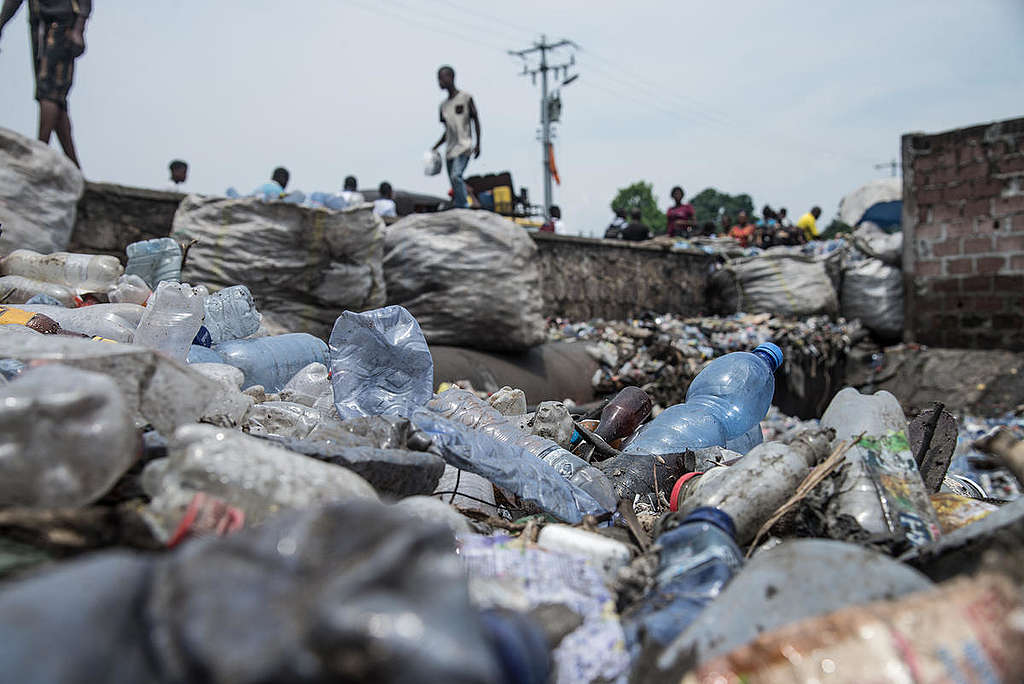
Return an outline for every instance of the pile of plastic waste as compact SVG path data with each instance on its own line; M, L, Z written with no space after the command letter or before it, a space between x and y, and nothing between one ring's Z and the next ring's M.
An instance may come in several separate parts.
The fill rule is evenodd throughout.
M783 348L789 362L782 372L805 366L832 367L866 334L857 322L834 321L827 317L813 317L801 320L784 319L766 314L737 314L726 317L701 317L683 318L668 313L629 321L605 321L599 318L588 322L572 322L562 319L549 320L548 341L572 341L586 344L588 353L601 365L591 381L599 394L611 393L627 386L640 386L655 400L656 410L681 401L690 381L707 361L729 352L754 348L760 343L771 340Z
M328 341L304 334L264 335L249 291L242 283L213 294L180 280L180 250L161 244L130 246L127 269L83 255L10 255L0 265L5 277L21 277L0 304L0 667L10 681L211 682L327 681L584 682L1020 681L1024 678L1021 540L1024 505L948 469L954 457L987 461L1024 477L1024 446L1012 429L974 437L989 426L956 419L937 407L908 422L894 395L842 389L817 421L797 421L769 412L779 376L796 356L841 350L854 330L822 318L798 324L746 317L555 326L552 333L592 344L620 380L595 379L616 390L607 402L584 416L559 402L541 401L531 413L524 392L508 386L485 398L435 377L432 355L416 319L402 306L339 314ZM651 379L636 383L628 363ZM28 304L43 293L58 303Z

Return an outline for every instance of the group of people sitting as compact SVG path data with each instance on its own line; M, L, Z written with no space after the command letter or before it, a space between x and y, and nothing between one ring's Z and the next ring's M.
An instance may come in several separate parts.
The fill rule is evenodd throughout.
M815 206L794 224L788 219L786 207L775 211L768 205L763 206L761 218L754 220L742 209L734 219L723 212L718 226L713 222L698 223L695 209L692 204L684 202L685 191L677 185L670 193L674 204L666 212L666 236L677 238L707 237L721 235L733 238L743 247L753 246L763 248L774 246L803 244L818 237L817 221L821 213L820 207ZM619 208L615 210L616 216L606 230L604 239L620 239L642 241L652 237L648 226L642 222L642 211L638 208L632 208L628 221L625 209Z
M248 196L261 198L265 200L277 200L314 207L323 207L336 210L366 202L365 196L357 190L357 178L351 175L344 178L343 189L338 193L313 192L308 197L301 191L286 192L291 173L284 167L276 167L272 173L270 179L253 190ZM373 212L382 217L397 218L397 206L394 200L392 186L386 181L380 184L378 190L378 198L373 201ZM173 160L169 165L170 183L166 189L173 192L187 193L188 163L182 160ZM226 195L233 198L242 197L234 188L228 188Z

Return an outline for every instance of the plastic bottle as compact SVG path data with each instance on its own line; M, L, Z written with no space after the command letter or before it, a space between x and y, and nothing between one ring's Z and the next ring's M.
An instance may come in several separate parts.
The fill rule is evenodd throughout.
M761 421L769 409L774 392L774 373L784 360L781 350L771 342L760 345L752 352L732 352L711 362L694 378L688 390L685 403L672 406L646 425L623 450L628 453L653 453L657 454L678 453L690 448L701 448L711 446L724 446L729 439L741 436Z
M594 432L609 443L632 435L651 413L652 403L648 394L640 388L631 386L623 389L608 403L602 411L600 418L600 422Z
M181 269L182 253L180 245L170 237L164 237L131 243L126 248L127 264L123 272L127 275L139 275L151 289L155 290L160 282L165 281L179 282L181 277Z
M660 549L654 587L641 601L623 615L624 626L629 647L636 653L642 643L652 643L664 647L683 631L718 594L743 564L743 555L735 541L735 529L729 515L715 508L706 507L693 510L678 527L659 536L655 543Z
M245 338L255 333L259 328L262 316L257 310L250 290L244 285L238 285L226 288L207 296L204 303L205 315L205 324L210 333L213 345L229 340Z
M110 302L117 303L128 303L140 305L145 305L152 293L151 289L145 281L139 276L135 274L130 274L121 276L116 283L107 293Z
M203 320L203 301L207 293L204 287L193 287L187 284L164 281L158 285L135 332L133 343L155 349L178 361L184 361Z
M863 437L846 452L844 482L826 508L826 513L832 516L846 514L854 517L862 528L874 534L906 539L915 546L929 543L940 536L940 525L907 440L907 423L898 400L890 392L880 391L872 395L862 395L855 389L847 387L837 393L821 418L820 426L834 428L837 442L850 440L864 433Z
M25 302L25 306L36 305L41 305L52 306L62 308L66 308L61 301L45 293L39 293L34 295Z
M102 304L79 308L68 308L43 305L26 305L20 308L45 315L58 323L62 329L79 333L89 336L96 336L122 343L131 343L137 326L118 315L107 305Z
M14 304L24 303L34 296L44 294L54 298L67 308L76 306L76 295L71 289L59 284L51 283L33 279L18 275L5 275L0 278L0 302Z
M224 360L217 352L210 348L193 344L189 346L186 358L186 363L190 364L201 363L207 363L224 364Z
M310 407L314 407L318 398L326 393L331 393L333 399L333 392L330 382L330 376L327 367L320 363L312 363L302 368L289 380L281 391L282 400L299 403Z
M344 419L386 414L405 416L426 404L433 394L433 360L417 320L402 306L389 306L361 313L346 311L338 318L330 336L332 381L338 415Z
M25 370L18 378L0 388L0 453L8 455L0 459L0 506L76 507L88 504L100 497L129 469L139 455L141 443L122 393L114 379L106 375L55 364Z
M732 466L718 466L697 477L681 482L673 489L671 501L681 514L702 507L714 507L728 514L733 522L737 541L742 544L751 542L759 529L794 492L813 467L826 458L830 452L831 431L808 430L799 434L788 443L770 442L757 446Z
M215 345L213 349L222 357L223 362L241 369L245 375L244 389L256 385L262 385L268 393L280 392L294 375L311 363L329 364L328 345L322 340L306 333L292 333L282 335L240 340L232 340Z
M743 455L747 453L755 447L763 443L763 431L759 422L749 430L738 437L733 438L726 441L725 448Z
M106 342L115 342L105 338L83 334L75 331L66 330L56 321L44 314L13 307L0 306L0 326L23 326L38 333L53 335L59 335L80 338L90 338Z
M113 286L124 271L117 258L109 255L96 255L59 252L45 255L26 249L20 249L12 252L0 262L0 272L63 285L80 293L93 292L106 292Z
M525 433L486 402L467 390L451 389L434 398L427 404L428 408L453 421L488 434L498 441L518 446L548 463L565 478L585 491L608 510L613 510L618 502L614 489L606 476L599 470L548 439Z

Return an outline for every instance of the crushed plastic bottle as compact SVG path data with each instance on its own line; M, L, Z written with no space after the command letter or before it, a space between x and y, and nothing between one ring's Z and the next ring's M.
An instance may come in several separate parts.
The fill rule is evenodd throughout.
M127 275L139 275L155 293L159 283L164 281L179 282L181 278L182 251L180 245L170 237L164 237L132 243L126 246L127 263L123 272Z
M116 283L107 293L108 299L114 303L130 303L144 306L152 294L152 290L146 282L138 274L127 274L119 277Z
M679 453L689 448L701 448L711 446L724 446L729 439L738 437L749 431L765 417L774 393L774 372L783 363L782 351L774 344L766 343L758 346L753 352L732 352L711 362L695 377L687 392L685 403L670 407L641 429L624 449L628 453L649 453L660 454Z
M312 363L329 364L328 345L321 339L305 333L290 333L281 335L239 340L231 340L216 345L212 348L226 363L242 370L245 375L244 389L260 384L269 393L280 392L294 375Z
M205 324L210 333L213 345L230 340L249 337L258 331L262 317L258 311L249 288L244 285L237 285L225 288L206 297L204 302Z
M614 510L618 500L611 484L602 472L549 439L525 433L486 402L467 390L451 389L435 397L427 405L431 410L462 425L482 432L501 442L517 446L545 461L568 480L585 491L607 510Z
M63 306L68 307L76 306L76 295L71 289L59 284L46 282L17 275L5 275L0 278L0 303L20 304L26 302L33 297L39 295L44 295L54 298Z
M440 456L452 467L478 474L498 486L535 505L559 519L571 523L580 523L584 515L599 515L609 510L585 491L568 481L549 465L533 456L521 447L494 438L485 433L444 418L432 411L421 409L413 413L411 420L414 426L432 439L430 451Z
M0 273L18 275L37 280L58 284L81 293L94 292L106 292L112 288L124 270L117 258L109 255L97 255L60 252L45 255L26 249L19 249L12 252L0 261Z
M733 522L727 513L714 508L698 508L685 517L678 527L660 535L655 542L658 552L658 563L654 586L643 599L623 614L624 629L632 652L636 654L642 645L649 644L665 647L683 631L719 593L743 564L743 555L736 543Z
M203 320L203 301L206 295L205 288L165 281L159 284L142 317L134 336L134 343L154 349L180 361L184 361Z
M344 419L378 415L408 416L415 410L425 405L432 395L433 381L433 361L418 322L406 309L400 306L389 306L361 313L346 311L338 318L330 336L331 357L330 364L332 382L338 414Z
M941 533L940 525L907 440L907 423L898 400L889 392L880 391L872 395L863 395L849 386L837 393L821 418L821 426L835 429L836 441L849 440L864 434L847 452L843 484L826 508L826 514L834 517L841 514L851 515L862 528L873 534L904 538L916 547L937 540Z
M23 371L19 377L0 387L0 454L7 455L0 459L0 506L83 507L101 497L136 460L140 452L141 442L121 392L114 380L106 375L77 369L58 364L50 364Z

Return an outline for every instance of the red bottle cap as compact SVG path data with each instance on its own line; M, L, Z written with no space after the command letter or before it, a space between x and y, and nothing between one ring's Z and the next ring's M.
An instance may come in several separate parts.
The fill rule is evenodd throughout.
M678 479L673 487L670 498L670 510L674 512L678 510L679 496L683 485L689 480L702 474L701 472L691 472L683 475Z
M179 525L167 543L168 548L174 547L185 539L196 535L211 534L218 536L223 536L236 531L244 526L244 512L240 509L236 508L217 498L199 492L194 495Z

